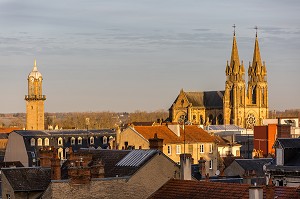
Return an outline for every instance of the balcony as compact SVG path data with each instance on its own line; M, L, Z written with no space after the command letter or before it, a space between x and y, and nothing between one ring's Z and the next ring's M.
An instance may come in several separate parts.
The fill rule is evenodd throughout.
M25 99L26 101L33 100L46 100L46 95L25 95Z

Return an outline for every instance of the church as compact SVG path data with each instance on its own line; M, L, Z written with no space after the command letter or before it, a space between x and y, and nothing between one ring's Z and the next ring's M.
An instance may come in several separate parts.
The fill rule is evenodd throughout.
M268 95L267 72L265 62L262 62L260 54L257 32L257 27L256 32L254 50L252 63L249 62L247 83L246 87L245 70L242 60L241 63L239 57L235 31L234 29L231 57L230 63L227 61L225 72L226 76L225 85L225 90L221 91L200 91L187 92L182 89L169 110L169 119L173 122L179 122L184 119L193 124L202 125L209 125L222 124L226 125L233 124L245 128L252 128L256 125L262 125L263 119L268 118Z

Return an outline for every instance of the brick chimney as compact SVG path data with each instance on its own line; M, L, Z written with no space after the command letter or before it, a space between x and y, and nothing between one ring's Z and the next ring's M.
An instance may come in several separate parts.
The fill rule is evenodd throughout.
M199 166L199 172L201 173L202 179L206 179L206 170L205 166L206 160L202 157L201 156L199 162L198 160Z
M256 183L254 185L249 187L249 199L263 199L263 187L261 186L257 186Z
M54 147L53 150L53 157L51 159L51 180L60 180L61 178L61 170L60 159L58 157L57 151Z
M191 154L180 154L180 158L181 174L181 179L184 180L191 180L191 166L192 158Z
M158 150L163 151L163 139L161 139L157 137L157 133L155 133L154 136L154 138L150 138L149 141L150 146L149 147L150 149L154 149Z
M80 158L80 160L72 161L68 169L68 175L70 179L72 184L86 184L90 181L91 177L91 171L90 167L88 167L86 162L85 162L83 158Z
M91 166L91 178L104 178L105 171L104 168L104 163L103 165L102 160L101 160L97 162Z
M44 147L39 150L40 163L39 163L41 167L51 168L51 160L53 156L53 151L51 147Z

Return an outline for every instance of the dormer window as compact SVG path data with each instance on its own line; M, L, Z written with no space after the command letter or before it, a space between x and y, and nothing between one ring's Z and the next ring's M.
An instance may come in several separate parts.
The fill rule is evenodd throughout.
M40 138L39 137L37 141L38 145L38 146L42 146L42 139Z
M90 143L91 145L94 144L94 137L90 137Z
M44 144L45 146L49 146L49 138L45 138L44 140Z
M33 138L32 137L30 141L31 145L31 146L35 146L35 139Z
M71 139L71 145L75 145L75 138L73 136Z
M107 144L107 137L105 136L103 136L103 144Z
M80 137L78 137L78 145L82 145L82 138Z
M63 144L63 140L60 136L60 138L58 138L58 146L62 146Z

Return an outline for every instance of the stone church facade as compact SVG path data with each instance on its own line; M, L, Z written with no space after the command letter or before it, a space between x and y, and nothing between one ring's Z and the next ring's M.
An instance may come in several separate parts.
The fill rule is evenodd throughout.
M35 60L33 70L29 73L27 80L28 82L28 95L25 95L26 107L26 129L29 130L44 130L44 101L46 100L46 96L42 94L42 81L43 79L41 74L38 70L36 65L36 61Z
M262 125L262 120L268 118L268 93L267 72L265 63L261 61L258 38L256 33L253 57L253 61L249 63L247 85L246 87L245 70L243 62L240 62L235 32L234 30L231 58L230 62L227 61L225 72L226 76L225 87L225 91L214 91L192 92L188 92L181 90L179 94L172 105L169 110L169 119L173 122L179 122L183 120L183 118L193 124L207 125L212 124L234 124L244 128L253 128L254 125Z

